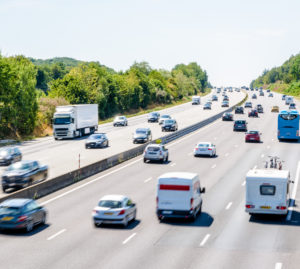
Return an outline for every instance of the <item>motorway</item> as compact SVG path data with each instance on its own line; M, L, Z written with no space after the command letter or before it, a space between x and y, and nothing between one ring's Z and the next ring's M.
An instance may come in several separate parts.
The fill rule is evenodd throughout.
M147 123L147 114L127 119L129 126L125 127L113 127L112 123L100 125L98 132L103 132L107 134L109 141L109 147L100 149L85 149L85 141L87 137L80 138L72 140L60 140L56 141L51 137L44 138L33 141L24 142L18 146L23 154L23 160L38 160L42 164L47 164L49 168L48 178L52 178L69 172L79 167L79 158L81 167L96 162L127 150L138 146L132 142L132 135L136 128L143 127L150 127L153 133L152 137L155 139L168 134L161 131L161 126L156 123ZM220 106L223 98L219 98L219 102L213 102L211 110L203 110L203 106L205 102L212 94L201 98L202 105L191 105L191 102L166 109L161 111L161 114L169 114L177 120L179 129L183 128L198 122L227 109ZM228 93L230 100L230 105L234 105L243 99L245 95L243 92ZM1 193L0 198L7 194ZM1 167L2 172L5 168Z
M252 103L261 103L266 111L257 118L248 118L247 114L235 115L235 119L248 119L248 130L259 130L262 134L262 143L244 143L244 132L233 132L233 123L219 120L195 132L185 136L167 145L170 153L170 159L168 164L143 163L142 158L138 157L50 195L39 200L49 211L48 225L39 227L29 234L13 232L5 232L0 235L1 252L0 265L6 268L161 268L241 268L245 269L256 268L289 268L298 269L300 262L300 212L297 206L293 210L286 218L269 216L251 217L244 212L245 198L245 175L249 169L262 166L268 155L276 155L285 161L282 169L289 169L295 184L290 188L298 205L300 195L297 185L299 177L300 156L299 143L277 141L277 113L270 113L271 105L278 104L282 110L285 106L279 94L274 94L274 98L260 97ZM155 214L156 181L158 176L169 171L185 171L198 173L201 181L201 186L206 188L202 213L195 222L179 221L169 221L159 222ZM126 194L135 201L138 209L137 220L125 228L107 225L100 228L94 228L90 213L101 197L107 194ZM217 157L213 158L200 157L196 158L192 155L194 144L201 141L210 141L215 143L217 148Z

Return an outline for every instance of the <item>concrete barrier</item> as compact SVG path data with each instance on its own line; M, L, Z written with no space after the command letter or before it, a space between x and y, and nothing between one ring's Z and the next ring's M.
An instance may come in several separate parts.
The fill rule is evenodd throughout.
M81 168L51 179L42 182L20 190L10 194L8 196L0 198L0 202L10 198L28 198L37 199L73 184L84 179L117 165L128 160L136 157L142 154L145 148L148 144L154 142L150 142L118 154L112 156ZM225 111L219 113L209 118L187 127L179 130L168 135L159 138L157 139L161 139L164 144L167 144L183 136L195 131L209 124L222 117L223 113L232 111L232 110L236 105L229 108ZM237 104L239 105L246 101L248 96L246 92L246 97L240 102Z

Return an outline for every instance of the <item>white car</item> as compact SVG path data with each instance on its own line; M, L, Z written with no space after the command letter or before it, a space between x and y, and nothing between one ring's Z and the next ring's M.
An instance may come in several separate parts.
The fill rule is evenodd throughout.
M115 117L115 118L113 122L113 126L126 126L128 125L128 121L126 117L124 116L119 116Z
M171 119L171 116L169 115L162 115L159 120L159 125L163 124L164 120L169 119Z
M169 155L168 150L169 149L166 149L164 145L160 144L151 144L146 147L146 148L143 155L143 159L145 163L148 161L160 161L161 163L168 162Z
M194 156L196 157L200 155L207 155L211 157L215 157L216 155L216 146L210 142L200 142L196 144L194 150Z
M97 227L104 223L107 224L122 224L125 228L129 222L135 220L137 211L136 206L128 197L121 195L106 195L99 200L98 205L93 209L92 216L94 224Z

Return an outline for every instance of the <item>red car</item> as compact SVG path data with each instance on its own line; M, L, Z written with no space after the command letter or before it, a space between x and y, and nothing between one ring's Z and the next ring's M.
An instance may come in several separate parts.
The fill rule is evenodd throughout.
M256 109L253 109L248 113L248 117L258 117L258 113Z
M260 136L262 134L257 131L250 131L246 133L245 136L245 142L259 142L261 141Z

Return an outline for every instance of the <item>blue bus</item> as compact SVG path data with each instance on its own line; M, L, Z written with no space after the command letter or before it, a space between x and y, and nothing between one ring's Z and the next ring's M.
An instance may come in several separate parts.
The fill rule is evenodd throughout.
M295 110L289 111L284 111L286 110L282 111L278 114L278 138L279 140L283 139L287 139L294 140L299 139L299 112Z

